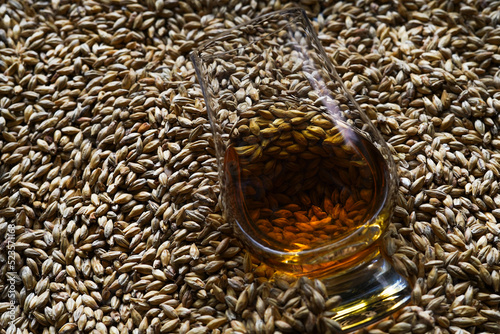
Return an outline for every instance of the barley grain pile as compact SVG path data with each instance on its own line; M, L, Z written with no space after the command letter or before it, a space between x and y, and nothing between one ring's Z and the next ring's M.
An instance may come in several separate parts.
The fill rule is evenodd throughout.
M412 304L393 317L361 333L500 333L500 223L500 140L499 136L500 86L500 1L339 0L335 1L189 0L24 1L5 0L0 5L0 333L318 333L335 332L339 326L327 317L338 301L335 297L328 299L320 282L308 280L269 280L274 271L253 260L231 236L229 225L222 220L218 202L219 192L213 142L202 95L189 58L190 50L220 31L267 12L298 5L307 11L321 40L347 86L387 140L399 165L400 184L397 205L386 246L397 268L413 285ZM15 319L9 327L10 315L10 285L15 289ZM14 261L8 261L9 235L15 243Z

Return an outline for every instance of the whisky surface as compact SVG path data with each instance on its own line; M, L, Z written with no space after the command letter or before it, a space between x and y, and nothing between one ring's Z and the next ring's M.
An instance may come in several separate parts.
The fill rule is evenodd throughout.
M228 214L238 221L239 225L257 237L262 238L268 245L292 252L314 249L341 239L357 230L367 222L376 219L378 224L384 224L387 219L376 216L389 214L382 210L387 199L387 178L389 172L385 160L373 144L357 132L347 128L337 127L320 138L308 138L299 146L301 132L284 131L272 142L260 142L254 145L248 145L248 138L240 143L236 142L228 148L225 157L225 171L228 184L226 195L232 208Z

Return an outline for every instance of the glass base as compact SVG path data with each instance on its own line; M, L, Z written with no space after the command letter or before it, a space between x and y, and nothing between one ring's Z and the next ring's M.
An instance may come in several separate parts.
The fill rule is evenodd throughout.
M325 285L330 296L339 295L342 297L342 303L333 310L337 314L331 318L339 323L344 333L350 332L380 321L401 308L410 301L411 288L406 280L398 274L386 259L378 252L374 256L348 272L322 277L321 280Z

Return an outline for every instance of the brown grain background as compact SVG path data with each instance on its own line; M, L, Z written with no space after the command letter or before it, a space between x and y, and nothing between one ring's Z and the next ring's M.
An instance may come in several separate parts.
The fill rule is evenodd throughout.
M320 284L309 281L294 283L279 279L269 282L272 270L251 260L236 240L231 239L217 204L217 172L211 135L203 99L188 57L192 49L215 34L263 13L295 5L306 9L328 53L348 87L387 140L399 164L400 188L388 246L396 267L415 285L411 307L371 329L369 333L499 333L500 241L499 209L500 147L498 128L500 101L500 1L300 1L144 1L7 1L0 2L0 333L219 333L326 332L335 328L324 308L336 302L326 301ZM16 292L15 327L8 330L10 277ZM9 268L8 230L15 224L15 263Z

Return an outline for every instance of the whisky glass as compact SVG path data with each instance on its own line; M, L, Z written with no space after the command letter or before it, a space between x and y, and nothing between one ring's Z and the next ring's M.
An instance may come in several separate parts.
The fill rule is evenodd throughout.
M323 280L330 295L341 295L342 301L333 318L348 332L382 319L409 302L410 288L406 280L395 272L383 253L381 238L389 223L394 206L397 184L395 165L385 141L346 88L320 43L314 30L304 11L300 9L288 9L267 14L223 32L194 50L191 57L202 89L214 137L221 189L221 206L224 217L234 228L234 233L251 253L276 270L297 276L306 276Z

